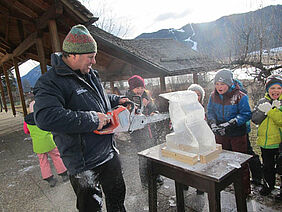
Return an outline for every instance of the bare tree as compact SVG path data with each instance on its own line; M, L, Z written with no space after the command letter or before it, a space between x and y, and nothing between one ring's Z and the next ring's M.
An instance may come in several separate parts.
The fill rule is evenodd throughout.
M83 1L81 2L92 12L94 16L99 17L98 21L94 23L94 25L112 34L121 38L124 38L128 33L131 27L131 25L129 21L126 17L116 17L118 16L112 12L111 6L106 3L108 2L102 1L81 0Z
M261 14L251 18L251 20L246 20L240 24L238 23L233 25L233 36L235 42L229 46L231 52L233 48L233 54L230 53L229 66L233 68L246 67L254 67L256 71L253 73L248 73L254 77L254 79L259 81L264 82L267 77L273 73L282 73L282 66L281 62L282 54L278 51L270 51L270 45L269 40L274 40L278 39L277 44L281 44L281 37L278 32L278 36L274 36L277 32L275 31L269 32L269 23L265 23L265 16L261 10ZM276 21L271 17L266 18L270 21ZM276 30L281 32L281 26ZM269 37L273 37L273 39L269 39Z

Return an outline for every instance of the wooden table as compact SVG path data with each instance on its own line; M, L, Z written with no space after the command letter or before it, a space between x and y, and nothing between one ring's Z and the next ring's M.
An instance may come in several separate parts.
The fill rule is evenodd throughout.
M221 212L220 195L220 191L225 189L229 184L234 183L237 211L243 212L247 210L246 199L243 188L242 181L242 170L241 166L249 160L252 156L250 155L224 150L220 153L218 158L206 164L202 164L198 163L192 166L161 155L161 149L162 145L158 145L138 153L139 156L147 159L147 172L149 179L148 185L149 205L149 212L157 212L157 193L156 176L159 174L174 180L175 184L177 204L177 211L181 212L185 211L183 189L183 185L191 186L195 188L208 193L209 209L210 212Z

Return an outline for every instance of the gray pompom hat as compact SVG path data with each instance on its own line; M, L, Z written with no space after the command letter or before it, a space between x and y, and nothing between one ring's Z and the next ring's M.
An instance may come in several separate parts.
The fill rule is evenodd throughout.
M222 82L226 84L230 87L231 87L234 82L233 79L233 72L232 74L231 70L225 69L221 69L223 70L219 70L216 74L214 80L214 85L217 82Z
M205 95L205 91L204 90L200 85L196 84L191 84L188 88L187 90L195 91L199 91L201 94L201 103L203 103Z

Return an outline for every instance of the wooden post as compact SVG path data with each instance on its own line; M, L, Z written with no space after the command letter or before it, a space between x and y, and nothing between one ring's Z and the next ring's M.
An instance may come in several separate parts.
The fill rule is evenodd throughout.
M50 36L51 37L52 49L53 52L60 52L61 50L60 42L57 29L56 22L55 20L49 20L48 24L49 28Z
M12 110L14 116L16 116L16 112L13 98L11 90L9 78L7 70L6 70L4 65L1 67L3 67L3 71L5 76L5 78L7 89L8 95L9 97Z
M24 116L28 115L27 114L27 110L25 102L25 100L23 92L22 84L20 75L19 70L18 63L16 58L13 58L13 62L14 64L15 70L17 81L19 91L21 102L22 107Z
M110 84L111 89L111 93L114 93L114 81L111 81Z
M43 74L47 72L47 69L45 57L44 48L42 40L42 38L37 38L36 41L36 46L38 54L41 70L42 75Z
M5 96L4 90L1 79L0 81L0 88L2 100L3 106L5 110L6 113L7 111L7 106Z
M166 90L165 78L166 77L162 76L161 75L160 80L161 91L162 93L167 91Z
M194 84L198 84L198 74L197 73L193 73L193 82Z

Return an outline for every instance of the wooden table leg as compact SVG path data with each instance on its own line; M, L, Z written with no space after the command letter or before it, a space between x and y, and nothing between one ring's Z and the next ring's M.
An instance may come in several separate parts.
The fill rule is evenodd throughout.
M234 185L236 201L237 211L243 212L247 212L246 196L245 196L243 187L242 176L243 172L241 167L240 169L237 170L237 174L235 174L234 181Z
M176 181L175 182L176 197L177 205L177 212L183 212L185 211L184 202L183 186L183 184L179 183Z
M214 182L210 182L209 189L207 193L208 193L209 207L209 211L212 212L220 212L221 210L220 196L220 192L219 189L216 188L216 183Z
M149 207L149 211L152 212L157 212L157 190L156 179L156 175L154 175L152 168L152 162L147 160L147 165L148 183L148 189Z

